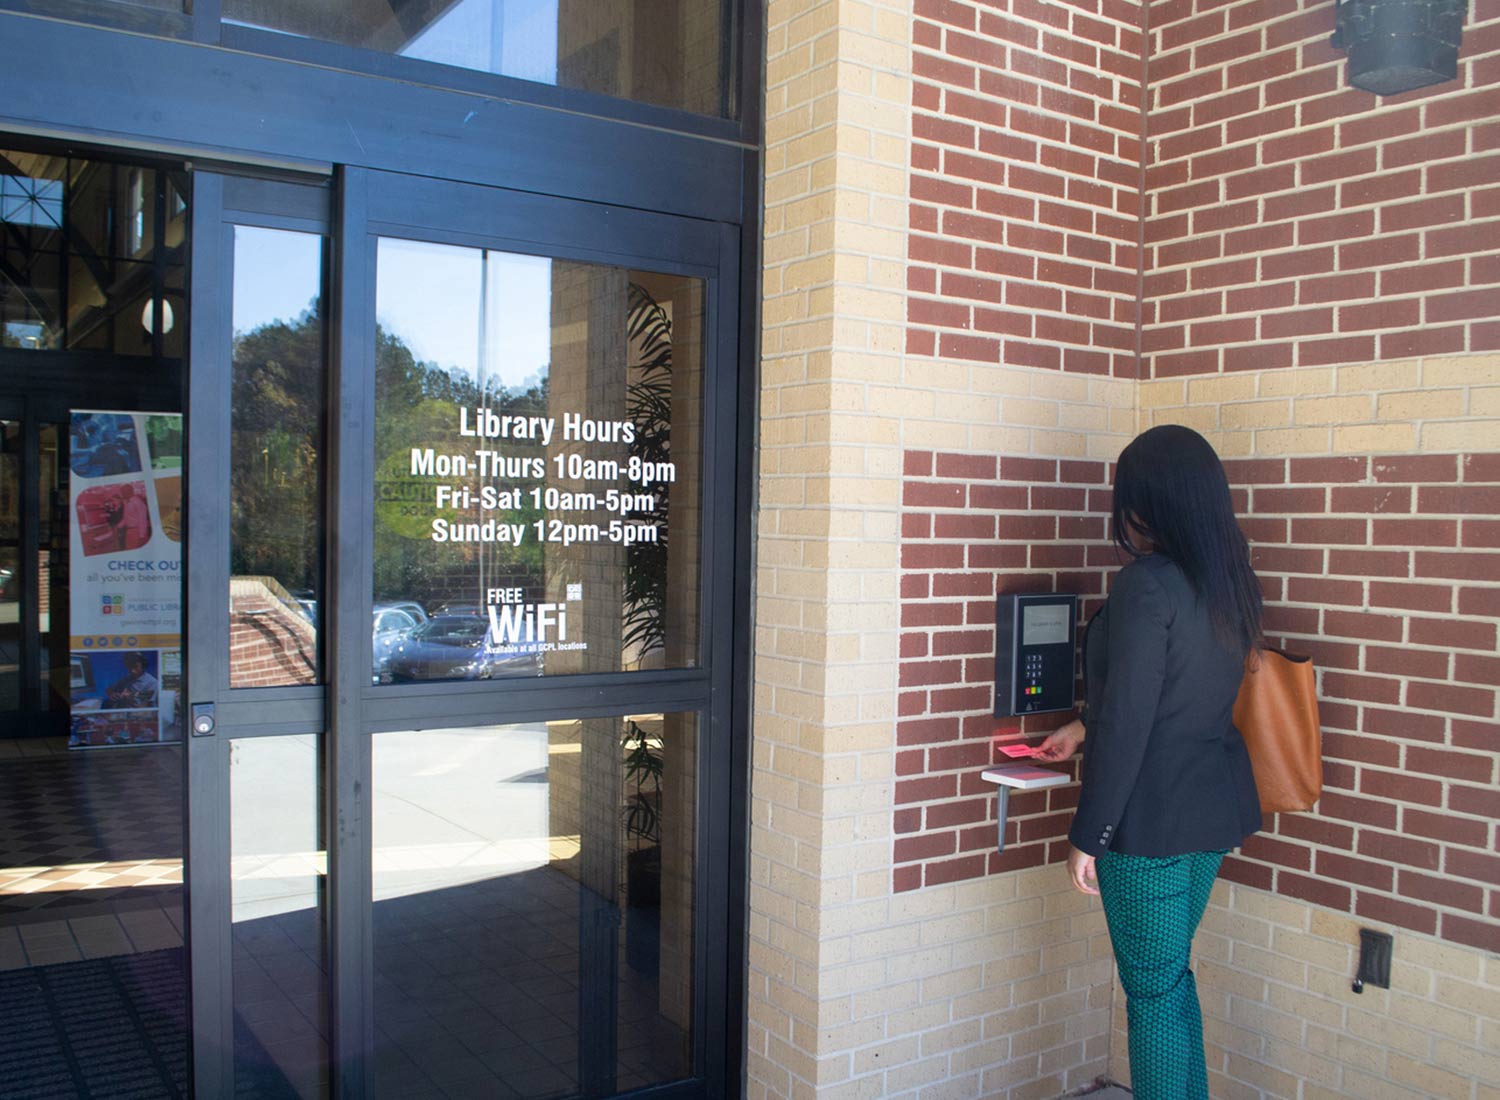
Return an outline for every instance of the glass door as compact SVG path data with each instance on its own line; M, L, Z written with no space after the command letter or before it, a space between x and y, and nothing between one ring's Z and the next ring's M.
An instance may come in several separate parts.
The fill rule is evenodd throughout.
M339 978L351 994L333 1027L363 1039L362 1092L372 1096L602 1097L662 1086L689 1096L723 1090L727 911L728 736L735 417L735 238L719 226L490 189L350 171L342 177L336 498L330 710L338 744L329 809L352 828L347 851L334 852L334 905L359 915L336 929L337 955L360 968Z
M725 1082L729 915L730 718L736 438L737 236L724 226L439 181L347 169L330 187L195 175L193 362L224 364L190 378L187 710L195 1085L199 1095L593 1098L663 1087L671 1095L721 1095Z
M327 454L329 186L196 173L194 177L194 316L188 447L189 526L187 699L195 1095L312 1099L329 1094L330 1074L327 858L323 786L326 737L325 467Z

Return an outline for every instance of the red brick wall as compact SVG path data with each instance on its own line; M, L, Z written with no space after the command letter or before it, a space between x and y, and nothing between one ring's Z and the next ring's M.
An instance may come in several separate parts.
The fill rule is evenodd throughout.
M1312 654L1319 667L1325 791L1314 813L1276 815L1273 831L1261 834L1225 863L1225 877L1379 921L1435 934L1454 942L1500 952L1500 835L1500 730L1496 688L1500 681L1500 518L1500 454L1230 461L1227 465L1268 598L1267 632L1293 650Z
M1150 5L1143 335L1142 377L1345 363L1500 349L1500 0L1470 0L1457 81L1383 99L1347 86L1345 54L1327 44L1333 25L1333 4L1304 5L1297 0L1158 0Z
M1141 4L1128 0L916 0L907 351L954 360L1133 376L1136 366L1140 174Z
M270 577L233 577L231 583L230 639L230 665L231 687L241 688L317 683L317 642L315 629L278 582Z
M1471 0L1457 81L1383 99L1346 87L1344 54L1328 45L1334 6L1291 0L1149 0L1149 7L1110 0L916 0L907 351L914 356L1142 378L1349 363L1500 350L1500 0ZM1325 707L1328 791L1315 814L1283 815L1225 868L1231 878L1366 917L1500 950L1500 890L1496 631L1500 628L1500 458L1484 455L1261 460L1230 463L1268 594L1271 631L1318 656ZM993 854L993 795L977 778L999 740L1025 732L991 719L993 592L1018 587L1072 588L1097 599L1113 559L1102 528L1107 489L1103 463L908 452L894 885L901 890L1059 858L1076 786L1014 798L1007 853Z
M1070 712L1024 719L993 719L995 604L996 593L1038 591L1079 593L1081 623L1103 599L1106 574L1120 564L1106 533L1109 504L1109 472L1104 462L908 451L905 456L899 689L895 802L895 889L901 890L1042 864L1065 854L1064 839L1078 793L1077 785L1014 794L1009 801L1006 852L995 851L995 787L979 778L984 767L1007 760L997 745L1024 739L1031 741L1072 716Z
M1500 454L1238 460L1226 463L1268 600L1266 626L1273 643L1314 656L1320 669L1326 792L1313 813L1277 815L1224 866L1229 879L1491 951L1500 950L1500 715L1497 711L1500 657ZM1093 613L1119 560L1106 535L1110 471L1103 463L910 451L905 455L901 659L895 801L894 887L899 891L1060 859L1078 788L1074 785L1012 796L1005 853L995 852L994 790L978 773L1004 759L997 745L1045 732L1070 715L993 719L994 594L1009 591L1070 591L1082 594L1081 617Z

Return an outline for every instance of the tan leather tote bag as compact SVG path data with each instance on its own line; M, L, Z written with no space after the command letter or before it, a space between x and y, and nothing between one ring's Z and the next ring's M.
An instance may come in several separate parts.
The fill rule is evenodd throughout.
M1271 649L1255 649L1247 659L1245 674L1233 710L1233 720L1248 748L1263 811L1268 813L1310 810L1320 796L1322 784L1321 740L1314 667L1311 658Z

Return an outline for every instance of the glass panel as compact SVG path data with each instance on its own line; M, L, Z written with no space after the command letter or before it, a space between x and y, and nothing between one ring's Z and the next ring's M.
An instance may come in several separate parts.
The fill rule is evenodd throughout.
M55 348L63 344L62 306L66 264L63 252L65 159L0 150L0 228L4 233L4 243L0 245L4 266L0 268L0 347L26 349Z
M168 37L187 37L191 31L191 24L187 14L191 9L191 0L0 0L0 9L20 10L83 23L92 23L139 33Z
M235 1035L236 1095L247 1097L296 1097L306 1100L326 1094L328 1081L326 988L327 972L324 909L327 863L319 796L321 788L320 737L310 735L238 739L231 744L231 860L233 979Z
M0 150L0 260L0 346L41 350L96 348L130 356L181 356L185 299L182 291L187 211L169 174L152 168L76 159L47 153Z
M20 677L22 630L20 607L21 565L21 490L20 477L22 430L20 421L4 420L0 422L0 715L20 709Z
M408 636L376 637L374 676L377 681L437 680L686 667L698 664L704 290L701 279L406 240L380 240L377 287L375 611L398 606L422 621Z
M373 739L374 925L376 1096L450 1095L550 1097L603 1096L693 1076L695 835L698 717L692 714L649 715L375 735Z
M717 116L731 113L724 90L730 85L725 62L731 29L724 0L381 0L360 4L310 4L302 0L223 0L225 21L356 47Z
M234 688L319 683L323 526L321 494L326 366L323 314L323 238L318 235L239 226L235 228L232 368L230 678Z

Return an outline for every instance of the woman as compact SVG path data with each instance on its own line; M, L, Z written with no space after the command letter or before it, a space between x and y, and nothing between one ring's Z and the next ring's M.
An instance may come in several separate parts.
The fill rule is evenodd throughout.
M1246 657L1261 635L1261 596L1221 463L1206 439L1184 426L1161 426L1143 433L1126 448L1117 462L1112 517L1114 540L1133 559L1117 574L1107 603L1089 624L1084 643L1085 697L1084 716L1055 731L1042 745L1037 759L1064 761L1083 743L1082 788L1069 839L1068 871L1077 890L1101 896L1127 1002L1132 1087L1137 1100L1208 1100L1200 1009L1189 961L1191 943L1225 852L1261 827L1261 813L1248 753L1231 717Z

